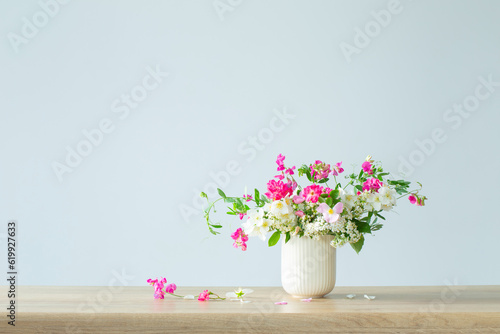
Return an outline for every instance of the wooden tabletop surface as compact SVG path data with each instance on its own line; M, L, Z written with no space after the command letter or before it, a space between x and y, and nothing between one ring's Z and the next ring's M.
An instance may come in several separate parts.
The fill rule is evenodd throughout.
M269 333L273 332L352 333L500 333L500 286L450 286L432 287L336 287L328 297L305 302L287 295L280 287L250 287L256 291L247 296L250 303L242 303L235 301L208 301L186 300L169 296L162 300L154 300L152 287L77 287L23 286L17 287L16 305L17 311L15 331L4 318L0 324L0 333L126 333L193 333L197 332L220 333ZM204 289L197 287L178 288L175 293L196 295ZM223 296L235 287L209 287L208 289ZM4 285L0 290L2 310L7 304L7 289ZM372 300L365 299L364 294L376 297ZM355 294L354 299L347 299L347 294ZM287 305L274 305L285 300Z

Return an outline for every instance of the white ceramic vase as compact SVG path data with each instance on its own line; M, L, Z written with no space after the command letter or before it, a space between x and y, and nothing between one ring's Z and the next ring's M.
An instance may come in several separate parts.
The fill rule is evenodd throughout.
M336 276L336 249L330 245L334 236L321 236L319 240L315 240L308 237L293 237L285 244L284 239L282 242L281 278L283 287L286 292L297 298L320 298L331 292L335 286Z

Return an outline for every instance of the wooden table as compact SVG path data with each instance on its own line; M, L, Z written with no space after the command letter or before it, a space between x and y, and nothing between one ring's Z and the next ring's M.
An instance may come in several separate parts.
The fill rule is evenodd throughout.
M254 287L255 292L247 296L251 303L243 303L231 301L209 301L185 300L167 296L165 300L154 300L152 287L38 287L18 286L16 328L7 325L5 306L7 302L6 286L0 288L3 313L0 325L0 333L194 333L198 332L215 333L290 333L302 332L313 333L500 333L500 286L386 287L336 287L333 293L322 299L315 299L308 303L287 295L280 287ZM196 287L186 287L177 289L178 294L198 294L203 289ZM233 288L211 287L211 291L224 295ZM363 294L377 296L374 300L364 299ZM288 305L274 305L278 301L287 301ZM345 298L347 294L357 294L354 299Z

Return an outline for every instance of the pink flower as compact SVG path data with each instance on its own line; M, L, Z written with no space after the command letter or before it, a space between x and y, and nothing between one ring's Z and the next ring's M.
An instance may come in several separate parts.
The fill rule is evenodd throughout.
M165 289L167 293L174 293L176 289L177 289L176 284L170 283L172 284L168 284L165 288Z
M296 168L296 166L293 166L293 167L286 169L285 173L290 175L294 175L294 171Z
M369 191L374 190L378 193L378 189L383 186L383 183L377 179L375 178L371 178L367 179L363 184L363 191Z
M246 214L247 213L240 213L238 214L240 219L241 221L243 218Z
M280 174L278 175L276 175L275 178L277 178L278 180L282 180L286 177L284 175Z
M252 197L254 196L250 195L246 194L248 195L243 195L243 198L247 199L246 200L246 202L248 202L252 200L254 198Z
M164 291L158 288L156 288L154 294L154 298L157 299L164 299L164 296L165 292L162 292Z
M417 199L412 193L408 198L411 204L415 204L417 201Z
M305 197L305 200L308 202L316 203L318 200L323 191L323 187L315 184L309 186L304 188L301 194L301 196Z
M247 248L246 242L248 241L248 235L243 232L242 228L238 228L236 231L231 234L231 238L234 240L233 247L237 248L240 247L244 252Z
M296 195L293 197L293 201L295 204L299 204L303 202L304 202L305 198L301 196Z
M326 203L322 203L318 206L317 211L324 214L323 215L324 219L329 223L333 223L337 222L343 210L343 203L339 202L332 208L329 207Z
M342 164L342 162L338 162L338 164L337 162L333 168L332 173L332 175L336 176L341 173L345 171L344 170L341 166Z
M417 206L423 206L425 205L424 200L426 199L425 195L424 197L418 197L417 200Z
M167 281L166 278L160 277L160 279L158 279L158 278L154 280L150 279L147 280L148 283L154 287L154 298L157 299L164 299L164 295L165 293L163 290L164 285Z
M304 212L300 210L299 210L295 212L295 216L296 215L299 217L303 217L304 216Z
M364 172L371 175L372 174L373 174L372 164L371 161L365 161L364 163L363 161L362 167Z
M198 300L201 301L205 301L210 299L210 295L208 291L209 290L205 290L199 294Z
M330 166L329 164L324 163L320 160L316 160L314 164L310 166L311 174L315 180L319 180L322 179L327 178L331 171Z
M280 301L282 302L276 302L273 304L278 305L285 305L289 304L285 301Z
M271 180L267 183L267 187L268 191L264 194L270 199L275 200L279 200L287 196L290 196L293 192L293 191L296 186L297 185L290 181L286 183L280 180L276 181L277 180Z
M278 165L277 171L281 171L285 170L284 163L285 156L284 156L281 154L279 154L277 158L276 162Z

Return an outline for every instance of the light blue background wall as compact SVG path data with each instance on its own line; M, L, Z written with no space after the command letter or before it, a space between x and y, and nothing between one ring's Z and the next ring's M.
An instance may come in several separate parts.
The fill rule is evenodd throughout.
M415 162L408 179L422 182L429 201L424 209L402 202L374 238L369 236L359 257L349 246L338 250L338 285L395 285L500 284L500 267L491 261L498 255L499 218L496 211L499 185L500 32L499 1L400 1L399 5L385 1L219 1L179 1L73 1L48 8L54 16L43 15L38 1L1 1L0 6L0 153L0 185L1 259L5 259L5 232L8 219L19 220L19 283L27 285L106 285L117 272L126 272L129 285L144 285L146 278L163 275L178 285L224 285L247 286L280 284L280 247L269 248L258 239L251 239L247 253L232 248L229 234L240 222L228 216L220 216L226 226L221 236L210 237L199 210L197 193L213 182L211 175L225 170L228 163L238 165L223 186L227 194L242 195L245 186L262 188L275 173L275 156L283 152L290 164L298 165L320 159L332 162L343 161L348 170L370 154L383 161L386 168L397 173L401 159ZM110 132L89 149L93 151L59 181L53 169L54 162L65 163L68 147L74 150L86 139L82 131L96 129L102 121ZM144 78L157 67L169 77L159 77L159 85L146 78L147 97L132 109L119 100L133 91L139 99ZM285 110L294 117L283 124L272 119ZM459 114L451 108L465 103L471 112ZM40 26L36 35L23 18L33 23L33 15ZM497 85L484 86L478 78L490 77ZM434 131L440 133L440 143L428 144ZM369 40L358 33L371 28ZM259 137L258 149L252 147L252 137ZM427 155L416 143L427 142ZM375 23L374 10L386 26ZM392 9L391 19L382 14Z

